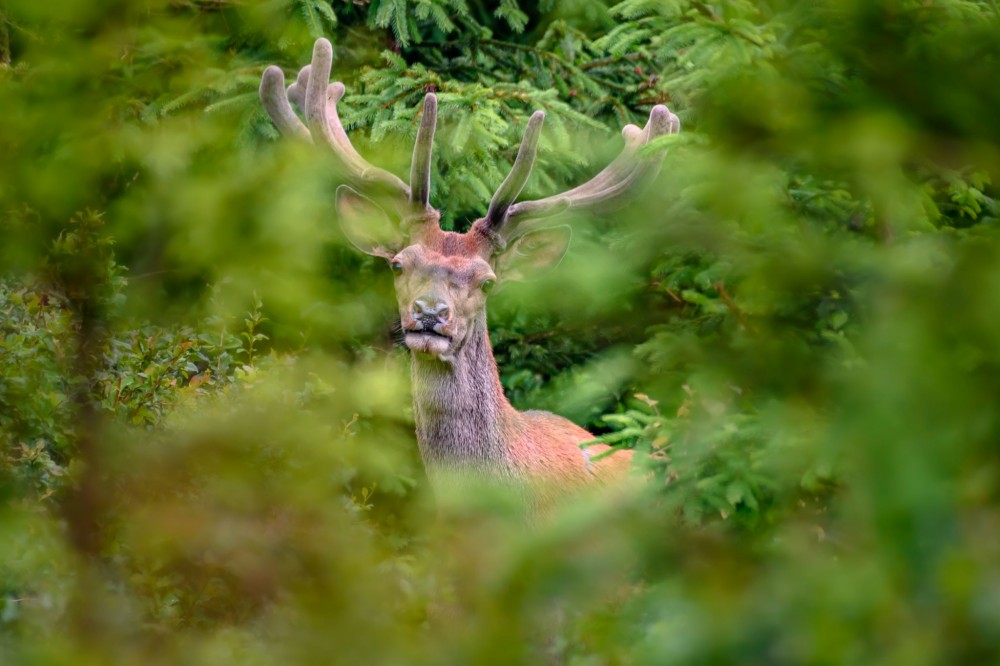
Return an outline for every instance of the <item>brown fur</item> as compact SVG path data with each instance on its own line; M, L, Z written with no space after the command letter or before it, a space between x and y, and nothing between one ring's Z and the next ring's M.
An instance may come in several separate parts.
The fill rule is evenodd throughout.
M438 212L430 208L403 219L406 239L387 246L368 235L372 220L386 215L375 203L343 186L338 192L339 218L347 236L359 249L387 259L396 274L395 285L404 340L412 352L412 378L417 440L429 479L439 497L448 485L479 489L490 485L512 490L530 516L538 516L563 499L597 482L606 482L622 477L628 469L632 451L622 451L599 461L591 460L609 449L599 444L581 450L579 444L593 438L591 434L564 418L542 411L517 412L504 396L487 331L485 282L524 279L559 262L569 243L568 227L556 227L523 233L501 247L481 219L466 234L440 230Z
M596 481L609 481L626 474L632 451L621 451L601 461L590 461L610 448L605 445L593 445L584 450L578 445L594 436L565 418L543 411L517 412L505 398L487 333L485 296L477 287L484 273L490 273L490 264L481 257L480 246L472 233L463 235L447 232L432 233L420 246L406 248L392 258L406 265L396 284L404 330L414 323L411 308L413 299L430 290L448 303L453 317L442 329L455 335L450 353L439 356L413 351L412 358L413 393L418 445L432 485L438 485L445 476L461 475L510 486L525 495L524 499L530 512L540 512Z

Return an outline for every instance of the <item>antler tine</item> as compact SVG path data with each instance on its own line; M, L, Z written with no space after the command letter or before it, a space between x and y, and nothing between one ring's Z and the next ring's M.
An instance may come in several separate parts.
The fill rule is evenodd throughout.
M354 149L339 118L336 105L344 94L345 88L341 82L330 83L333 54L332 44L322 37L315 42L311 65L301 68L296 81L285 90L283 72L274 65L265 69L260 88L260 99L280 132L314 143L321 141L327 144L344 169L346 175L358 185L380 187L388 190L405 204L410 195L410 188L400 179L389 172L371 165ZM295 114L290 102L295 102L305 117L305 125Z
M304 114L305 106L305 95L308 84L309 76L311 65L306 65L300 69L295 81L287 89L287 96L289 100L297 106L300 111Z
M421 122L416 137L411 165L410 180L410 194L409 201L416 207L422 209L428 207L430 192L431 164L433 145L433 138L436 126L437 116L437 97L432 93L428 93L425 97L422 112Z
M680 121L666 106L657 105L651 111L645 127L641 129L634 125L627 125L622 132L626 144L621 154L610 164L589 181L566 192L542 199L517 203L509 206L499 230L507 241L517 233L519 225L526 219L546 217L560 212L568 208L579 209L606 209L620 203L626 194L644 181L651 180L659 171L662 161L662 151L647 157L638 155L640 148L659 136L678 133L680 129Z
M344 96L346 89L342 82L336 81L328 85L327 92L326 114L331 133L337 136L339 146L356 161L365 162L353 147L341 123L335 106ZM287 96L299 109L305 116L307 90L312 66L307 64L300 70L295 82L288 87Z
M520 193L528 179L532 170L537 154L537 148L545 115L543 111L536 111L528 121L515 161L508 175L496 191L492 199L487 213L485 217L487 230L494 233L503 226L509 209Z
M307 65L300 70L295 82L287 87L287 95L290 101L296 105L303 114L305 113L305 100L309 77L311 69L311 65ZM338 81L329 84L327 91L328 102L327 106L328 120L330 119L330 112L336 113L336 104L343 96L345 92L345 88L344 84ZM339 116L334 122L339 125Z
M259 91L259 96L263 106L279 130L283 134L295 137L311 143L311 135L306 127L296 115L290 104L284 88L284 74L278 66L269 66L263 74Z
M277 66L270 66L265 70L260 87L260 98L268 113L282 134L292 135L312 143L312 137L308 129L298 118L288 102L294 103L304 115L305 109L305 100L311 66L307 65L301 69L295 82L288 86L284 95L281 90L284 84L284 74ZM334 118L332 124L339 126L339 120L336 116L335 105L342 97L345 91L344 85L340 82L333 82L327 88L328 111L333 110ZM349 142L345 145L360 159Z
M401 179L386 171L372 166L357 153L347 136L337 114L335 102L331 103L328 93L333 54L332 44L326 38L320 38L314 44L312 63L307 82L305 101L305 111L306 121L311 133L322 137L345 167L349 175L363 183L384 185L408 198L410 193L409 188Z

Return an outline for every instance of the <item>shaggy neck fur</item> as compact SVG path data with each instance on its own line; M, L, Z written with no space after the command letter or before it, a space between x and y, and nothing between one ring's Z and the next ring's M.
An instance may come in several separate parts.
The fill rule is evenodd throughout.
M490 344L486 324L486 315L484 310L477 317L471 327L465 343L450 362L419 353L413 353L411 369L417 438L422 458L432 483L439 474L451 472L471 472L476 476L498 479L509 478L514 474L512 457L506 442L511 442L518 429L518 414L505 398Z

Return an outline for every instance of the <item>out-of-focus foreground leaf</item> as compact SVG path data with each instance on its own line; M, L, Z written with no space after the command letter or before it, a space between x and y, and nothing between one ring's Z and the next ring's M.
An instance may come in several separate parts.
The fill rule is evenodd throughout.
M990 0L669 1L490 3L467 0L229 1L7 0L0 16L0 663L540 663L990 663L998 660L1000 615L1000 246L996 184L1000 175L1000 12ZM547 111L538 164L523 197L543 197L587 179L621 148L617 132L664 102L682 118L683 133L658 139L668 151L658 181L631 206L604 216L559 219L574 226L572 251L555 273L490 297L491 333L506 392L518 409L547 408L572 418L605 441L639 451L633 493L566 506L543 525L526 530L491 489L448 500L448 517L437 517L416 452L404 351L394 348L392 280L379 262L356 254L338 231L331 202L341 177L321 152L279 140L255 93L266 64L297 72L321 35L336 46L335 75L349 86L341 111L357 147L371 162L404 175L424 93L436 90L441 105L430 196L448 229L467 229L508 171L529 113Z

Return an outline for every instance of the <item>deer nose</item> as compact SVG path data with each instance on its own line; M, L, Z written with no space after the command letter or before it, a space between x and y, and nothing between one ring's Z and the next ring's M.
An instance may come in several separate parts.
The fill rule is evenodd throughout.
M450 313L450 310L446 303L437 298L429 297L422 297L415 300L413 304L413 314L414 318L419 320L435 318L442 322L446 321Z

